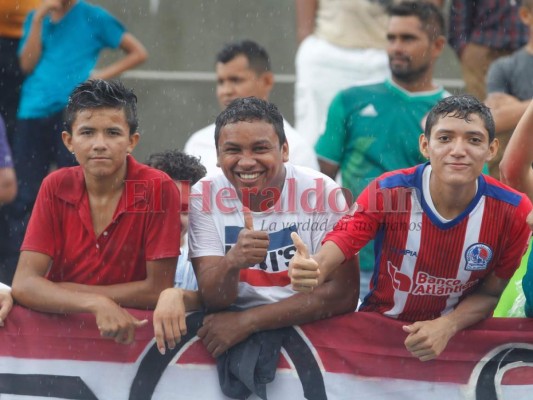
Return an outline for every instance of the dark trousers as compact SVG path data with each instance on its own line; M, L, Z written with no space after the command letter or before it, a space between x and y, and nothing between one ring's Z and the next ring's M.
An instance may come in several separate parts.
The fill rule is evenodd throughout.
M21 86L23 81L23 75L20 69L17 52L19 43L19 39L4 38L0 38L0 114L4 119L7 133L10 145L13 145L13 141L16 123L16 116L19 103Z
M0 281L2 281L2 274L4 274L4 282L10 282L9 276L13 274L18 258L19 250L23 240L26 228L41 182L48 173L52 165L56 165L58 168L76 165L75 158L65 147L60 136L63 129L62 111L45 118L27 119L21 119L17 121L17 127L12 150L18 184L18 193L14 202L3 207L0 214L0 223L4 228L0 227L0 260L5 264L0 267Z

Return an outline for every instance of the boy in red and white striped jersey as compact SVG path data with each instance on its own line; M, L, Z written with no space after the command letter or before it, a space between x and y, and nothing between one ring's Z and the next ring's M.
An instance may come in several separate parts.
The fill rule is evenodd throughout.
M360 307L360 311L372 311L413 323L403 327L408 336L405 343L408 350L423 361L438 357L454 334L490 315L509 279L517 268L524 253L531 233L525 219L533 206L526 196L481 173L484 164L495 156L499 143L494 137L494 123L489 109L472 96L461 95L444 98L429 113L424 133L420 137L420 151L430 162L415 167L386 173L375 180L361 193L352 212L339 221L332 232L327 235L319 252L310 258L305 257L299 238L294 237L296 247L301 249L292 260L289 273L295 290L308 291L322 282L338 265L358 252L369 240L374 239L376 257L370 291Z

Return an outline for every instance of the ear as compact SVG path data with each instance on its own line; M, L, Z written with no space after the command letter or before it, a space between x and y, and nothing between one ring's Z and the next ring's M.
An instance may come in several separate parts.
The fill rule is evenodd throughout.
M423 132L419 137L419 149L421 153L424 157L428 159L430 158L429 155L428 146L429 148L429 142Z
M267 99L273 87L274 83L274 75L272 72L268 71L263 73L258 77L258 78L261 84L261 85L263 92L263 98Z
M62 140L65 146L68 150L68 151L72 153L74 150L73 151L72 140L72 134L66 131L63 131L61 135L62 135Z
M521 6L519 9L519 16L522 23L528 26L530 25L532 15L528 8L524 6Z
M447 40L445 36L439 35L433 42L433 54L434 58L438 58L441 54L444 49Z
M283 162L288 162L289 160L289 146L287 141L282 145L281 149Z
M491 160L497 155L499 147L499 141L496 137L489 145L489 153L486 159L487 162Z
M134 152L133 151L137 145L140 139L140 134L137 132L135 132L135 133L129 136L129 144L127 150L128 153Z

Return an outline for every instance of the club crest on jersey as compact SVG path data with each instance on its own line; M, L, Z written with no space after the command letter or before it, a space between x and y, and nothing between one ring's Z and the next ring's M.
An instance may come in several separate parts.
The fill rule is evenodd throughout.
M481 243L472 244L466 251L465 254L466 265L465 263L465 270L470 271L477 271L486 269L493 256L493 251L488 245Z

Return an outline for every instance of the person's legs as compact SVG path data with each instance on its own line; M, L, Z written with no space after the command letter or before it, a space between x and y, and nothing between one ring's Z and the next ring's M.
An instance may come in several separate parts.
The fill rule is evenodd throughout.
M68 167L77 165L74 155L70 153L63 143L61 134L64 129L63 116L63 110L49 117L48 123L50 127L50 148L52 160L56 163L57 168Z
M17 127L13 145L13 157L18 183L18 193L14 202L3 207L2 219L0 224L4 224L3 235L3 255L7 265L3 268L6 275L15 268L21 244L22 244L28 220L41 183L49 170L50 162L50 151L51 145L49 119L44 117L37 119L18 119Z
M466 89L468 93L473 95L482 101L486 99L486 84L485 80L490 64L495 60L511 53L511 51L503 50L498 50L472 43L469 43L464 49L461 58L461 66Z
M0 38L0 114L4 119L7 133L10 145L13 145L14 136L16 124L16 117L20 96L20 90L23 80L23 76L19 66L18 57L17 53L19 41L18 39L4 38Z

